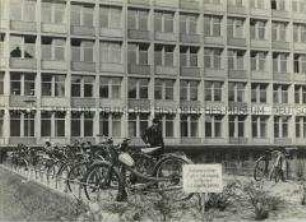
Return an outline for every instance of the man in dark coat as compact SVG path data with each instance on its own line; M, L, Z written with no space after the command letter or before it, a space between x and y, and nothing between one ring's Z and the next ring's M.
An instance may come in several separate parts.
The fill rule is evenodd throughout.
M153 153L158 157L162 154L164 153L164 143L163 138L161 125L159 124L159 120L156 118L154 118L152 122L154 123L143 132L142 137L142 138L145 143L150 145L150 147L162 147L159 149L155 151L157 152Z

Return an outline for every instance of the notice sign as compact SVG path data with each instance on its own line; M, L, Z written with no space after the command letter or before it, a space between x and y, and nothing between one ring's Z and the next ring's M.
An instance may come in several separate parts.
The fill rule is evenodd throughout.
M222 173L222 165L220 164L187 164L183 165L183 190L187 193L218 193L222 192L223 188Z

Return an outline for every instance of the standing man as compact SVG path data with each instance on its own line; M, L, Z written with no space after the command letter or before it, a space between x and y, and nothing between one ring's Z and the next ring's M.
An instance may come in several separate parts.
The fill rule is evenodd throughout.
M157 151L156 149L155 155L158 157L164 153L164 144L162 132L162 129L158 119L156 118L154 118L152 122L153 122L153 124L145 130L141 137L145 143L150 145L150 147L160 147Z

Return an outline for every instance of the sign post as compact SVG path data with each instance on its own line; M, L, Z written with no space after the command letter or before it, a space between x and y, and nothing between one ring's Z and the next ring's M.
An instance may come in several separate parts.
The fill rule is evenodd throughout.
M222 170L222 164L187 164L183 166L183 190L187 193L200 193L200 203L201 209L205 214L205 204L208 193L221 193L223 189Z

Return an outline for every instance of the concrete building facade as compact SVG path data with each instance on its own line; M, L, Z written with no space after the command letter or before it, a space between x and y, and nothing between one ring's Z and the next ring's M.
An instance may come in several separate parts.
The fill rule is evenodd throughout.
M47 140L58 143L69 143L75 139L88 140L96 143L101 140L101 135L106 135L118 141L125 137L135 138L134 143L141 143L140 134L154 117L160 117L166 144L173 146L200 147L295 145L302 146L306 143L306 1L301 0L113 0L0 0L0 145L21 143L32 144L42 144Z

